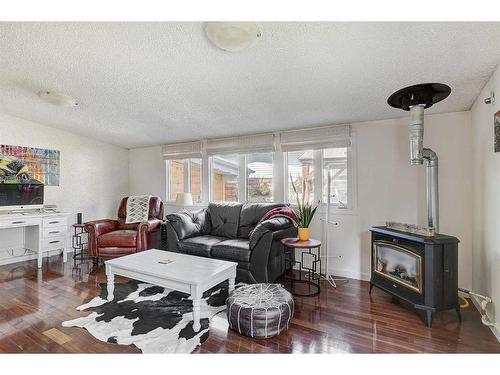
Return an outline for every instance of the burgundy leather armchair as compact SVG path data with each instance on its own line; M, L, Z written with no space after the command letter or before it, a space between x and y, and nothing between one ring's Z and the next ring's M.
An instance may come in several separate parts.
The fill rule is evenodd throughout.
M89 254L95 260L99 258L112 258L143 251L153 247L153 238L157 230L159 230L164 213L164 208L163 203L159 197L151 197L149 207L148 221L131 224L125 224L127 203L128 197L124 197L121 201L118 213L118 220L107 219L92 221L85 223L85 229L89 235Z

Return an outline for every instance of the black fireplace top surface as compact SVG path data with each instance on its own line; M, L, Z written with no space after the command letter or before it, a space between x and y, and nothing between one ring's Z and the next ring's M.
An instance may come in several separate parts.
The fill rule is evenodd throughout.
M427 236L390 229L384 226L375 226L370 229L371 232L373 232L387 235L412 241L424 243L432 243L434 244L439 243L439 244L446 243L456 243L460 242L458 238L451 236L439 233L434 236Z

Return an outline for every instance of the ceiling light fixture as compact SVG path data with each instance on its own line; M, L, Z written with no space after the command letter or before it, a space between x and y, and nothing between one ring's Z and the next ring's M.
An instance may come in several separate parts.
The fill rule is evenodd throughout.
M208 38L214 45L223 50L231 52L235 52L243 50L250 47L262 35L256 23L252 22L207 22L206 24L205 31Z
M42 90L37 93L39 97L48 102L54 105L64 107L75 107L79 104L77 100L70 96L65 94L53 91L46 90Z

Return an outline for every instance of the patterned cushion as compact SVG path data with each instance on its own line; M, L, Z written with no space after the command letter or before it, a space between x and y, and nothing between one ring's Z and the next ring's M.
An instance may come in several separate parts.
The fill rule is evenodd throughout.
M148 221L149 206L149 202L151 197L150 195L141 195L139 196L132 196L128 197L127 204L127 211L125 224L137 223L141 222Z

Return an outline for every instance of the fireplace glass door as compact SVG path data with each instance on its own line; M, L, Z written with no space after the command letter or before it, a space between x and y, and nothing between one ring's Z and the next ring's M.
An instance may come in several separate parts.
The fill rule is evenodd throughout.
M409 249L390 243L382 241L375 241L373 244L373 268L374 272L390 280L417 292L422 293L422 257Z

